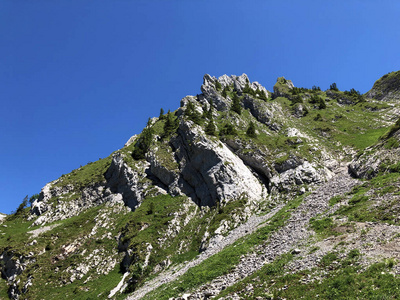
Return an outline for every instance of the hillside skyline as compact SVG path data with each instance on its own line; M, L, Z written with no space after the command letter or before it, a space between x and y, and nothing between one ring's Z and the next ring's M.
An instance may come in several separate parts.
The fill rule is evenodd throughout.
M189 2L138 1L134 3L101 3L80 2L78 6L67 1L35 3L4 1L0 4L0 33L4 42L0 47L0 80L3 93L2 101L0 163L2 167L0 212L10 214L26 196L38 193L45 184L80 166L107 156L124 145L130 136L141 132L149 117L158 116L160 108L176 110L182 97L199 94L203 75L207 73L216 76L247 73L251 81L257 81L271 91L277 77L283 76L293 81L296 87L320 86L324 91L335 81L340 90L356 89L363 93L372 88L374 82L386 73L400 69L397 51L400 41L397 30L400 4L394 1L386 1L378 8L373 2L327 3L306 2L266 3L262 1L252 1L244 6L240 1Z

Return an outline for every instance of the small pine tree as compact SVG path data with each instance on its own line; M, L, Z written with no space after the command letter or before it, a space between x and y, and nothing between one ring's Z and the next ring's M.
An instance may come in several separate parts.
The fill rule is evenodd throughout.
M146 154L150 148L151 144L153 140L154 133L152 127L150 126L151 122L151 119L149 119L147 125L147 126L142 132L138 140L135 145L134 149L132 153L132 157L136 160L144 159Z
M29 198L29 202L32 207L33 202L38 199L39 199L39 194L35 194L33 195Z
M235 112L240 115L241 115L241 111L240 98L236 95L238 94L234 94L233 100L231 108L231 110Z
M266 94L264 90L260 90L259 94L259 98L265 101L269 100L268 99Z
M185 116L189 117L194 113L195 109L194 105L193 103L189 101L186 107L185 114Z
M315 84L312 88L312 91L321 91L321 88L319 86L315 86Z
M245 87L244 87L242 92L244 93L251 94L252 93L252 89L250 87L248 83L246 83Z
M336 91L340 91L339 90L337 87L336 83L332 83L330 86L330 90Z
M164 117L164 112L163 108L160 109L159 120L162 120Z
M256 131L254 123L251 121L247 130L246 133L249 137L254 138L256 137Z
M189 116L189 120L193 121L195 124L200 125L202 124L202 121L200 113L196 110L194 110L194 111L190 117Z
M166 121L165 121L163 130L164 130L163 134L163 138L168 137L174 133L178 127L179 123L179 119L174 117L172 113L169 110L168 113L166 115Z
M321 114L318 113L314 119L316 121L323 121L323 119L321 115Z
M237 131L235 129L232 124L228 123L226 123L221 131L221 134L224 135L237 135Z
M205 133L209 135L215 136L216 134L216 127L212 119L211 119L207 125L205 129Z
M18 207L15 213L17 215L21 214L26 207L27 207L28 201L28 195L26 195L23 200L21 204Z
M188 119L199 125L201 125L202 122L201 117L202 117L198 111L196 109L193 103L192 102L188 102L187 107L186 105L185 115Z
M326 104L324 100L325 99L319 98L319 109L326 109Z

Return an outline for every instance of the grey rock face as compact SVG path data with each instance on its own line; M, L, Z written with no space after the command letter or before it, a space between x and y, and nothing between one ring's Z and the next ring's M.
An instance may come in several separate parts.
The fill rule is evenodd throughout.
M230 109L230 99L229 101L218 94L215 88L215 82L218 80L214 77L209 76L211 75L206 74L203 79L203 85L201 86L201 90L204 98L208 99L208 101L212 100L217 110L222 111L226 111Z
M113 158L111 165L105 175L107 182L106 187L110 189L113 194L121 194L123 198L124 203L129 207L133 209L141 202L144 196L144 191L148 185L140 181L146 176L142 172L131 169L124 161L122 155L116 154ZM149 164L145 164L141 167L144 171L149 168Z
M273 96L274 98L279 97L284 97L289 96L290 98L291 94L288 91L294 88L294 85L292 81L290 80L285 79L284 77L281 77L277 79L277 83L274 85L273 90Z
M46 185L42 190L38 199L32 204L30 220L39 215L39 217L35 220L34 225L43 225L47 223L65 219L74 216L87 209L101 204L107 202L114 203L123 202L127 206L133 209L140 204L144 196L144 190L148 187L149 183L143 180L146 176L146 171L149 167L148 163L142 162L139 168L142 171L134 171L125 163L121 155L118 152L113 158L111 165L105 175L106 181L85 187L81 190L77 190L73 185L68 185L60 187L54 185L59 181L54 181ZM73 199L67 198L68 202L62 199L71 193L78 195Z
M245 150L240 140L235 140L229 139L225 141L226 145L243 161L246 166L247 166L256 173L260 181L267 187L268 191L270 191L270 180L272 176L273 170L270 169L269 163L266 159L266 154L259 149L253 149L253 151L243 151Z
M391 167L399 163L400 159L400 130L396 130L398 131L393 132L389 139L382 140L376 145L367 148L359 155L355 157L349 165L349 170L352 175L358 178L370 179L377 175L380 171L383 172L391 172Z
M126 147L134 143L136 140L138 136L139 135L133 135L133 136L129 138L129 139L125 144L124 146Z
M258 90L264 91L267 97L270 97L270 92L265 89L262 85L257 82L250 82L248 77L245 73L239 76L231 75L232 76L223 75L218 78L218 79L207 74L203 77L203 85L201 86L201 90L203 94L199 96L202 98L208 99L208 103L212 99L217 110L222 111L226 111L230 109L231 103L230 97L224 98L216 91L215 86L217 80L221 85L222 89L227 86L233 86L234 91L241 93L247 84L255 91Z
M0 262L2 263L1 270L2 276L4 276L8 283L9 287L8 294L11 299L19 299L20 296L30 284L30 278L28 278L28 282L26 282L22 291L19 289L18 284L20 281L18 277L23 271L27 266L29 264L35 262L32 252L32 256L28 255L29 256L17 256L13 254L15 253L4 251L0 256Z
M299 118L304 117L308 112L306 108L303 104L299 103L298 103L294 105L294 116L295 116Z
M0 213L0 223L2 223L7 216L8 215Z
M382 101L396 101L400 100L400 72L393 72L385 75L374 83L374 85L372 89L366 93L366 97L371 99L372 98Z
M307 184L318 184L328 180L333 177L334 173L325 167L319 168L313 163L309 163L307 160L300 164L300 161L295 159L290 159L282 165L280 169L281 173L271 178L271 184L277 188L282 191L290 191L298 185Z
M181 188L184 193L190 196L201 205L211 206L215 205L217 201L221 202L225 202L245 196L250 199L259 200L264 196L263 188L248 168L244 165L243 161L230 151L225 145L220 142L209 139L205 136L202 130L190 122L181 122L178 132L178 136L173 142L180 165L181 175Z
M258 121L267 125L271 125L272 122L272 118L274 114L274 108L272 105L267 107L267 106L263 100L255 99L246 94L243 99L243 105L245 109L249 109L251 113Z
M274 167L275 169L278 173L282 173L290 169L294 169L303 164L304 162L304 160L295 156L292 156L288 158L288 159L281 163L274 163Z

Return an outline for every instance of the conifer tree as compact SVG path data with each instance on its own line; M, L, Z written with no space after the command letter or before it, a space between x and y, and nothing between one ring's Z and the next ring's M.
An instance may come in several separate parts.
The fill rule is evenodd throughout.
M337 88L337 84L336 83L332 83L330 86L330 90L338 91L340 89Z
M209 135L215 136L216 134L216 127L213 121L213 119L210 119L210 120L205 129L205 133Z
M240 116L241 114L241 109L240 100L238 96L236 95L238 94L234 94L233 100L231 108L231 110L239 114Z
M164 117L164 112L163 108L160 109L159 120L162 120Z
M259 94L259 98L265 101L267 101L267 99L268 99L266 94L264 90L260 90Z
M237 132L233 126L232 124L228 123L226 123L221 131L221 134L224 135L236 135L237 133Z
M255 126L253 122L251 121L247 130L246 133L249 137L255 138L256 137Z
M170 136L177 128L177 120L175 119L174 118L172 114L169 110L166 116L166 121L164 125L164 132L163 136L166 137Z
M202 122L201 117L202 117L198 111L196 109L193 103L192 102L188 102L185 112L185 117L186 115L188 119L192 121L196 124L201 125Z
M152 128L151 125L151 119L149 118L146 128L143 130L138 140L135 145L135 147L132 153L132 157L136 160L144 159L146 154L150 148L153 138L154 133Z

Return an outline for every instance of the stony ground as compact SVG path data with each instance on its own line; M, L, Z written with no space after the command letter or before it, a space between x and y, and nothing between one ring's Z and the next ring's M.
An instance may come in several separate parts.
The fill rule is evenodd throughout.
M304 199L304 200L296 210L292 212L292 216L282 228L273 234L265 244L257 247L255 252L243 257L233 272L215 279L211 282L198 288L196 291L192 292L188 299L203 299L207 297L218 295L223 289L234 284L258 270L266 264L272 262L279 256L283 254L294 250L297 251L306 243L313 232L307 229L310 219L320 214L329 209L329 199L335 196L343 194L351 190L354 186L358 184L358 180L351 178L347 172L347 168L341 168L332 180L321 186Z
M330 212L336 208L329 207L329 199L335 196L344 194L350 191L359 181L350 177L347 171L347 167L343 167L337 170L336 175L332 180L322 185L305 198L298 208L291 212L291 216L284 226L272 235L264 244L257 247L254 252L246 256L243 256L234 271L228 274L217 278L212 281L185 295L184 299L202 299L218 295L220 291L234 284L258 270L267 263L274 261L274 259L283 254L291 251L300 252L303 247L308 244L314 232L308 229L310 219L320 214ZM139 299L149 292L163 284L173 281L188 270L216 253L239 238L254 231L258 225L272 217L283 206L279 206L266 215L262 216L255 216L249 219L248 222L240 226L234 230L214 247L207 250L198 256L198 258L183 266L177 266L163 273L140 288L126 299ZM294 270L314 265L307 259L293 266ZM314 255L321 255L332 247L321 247L322 250ZM315 263L318 259L310 257Z

